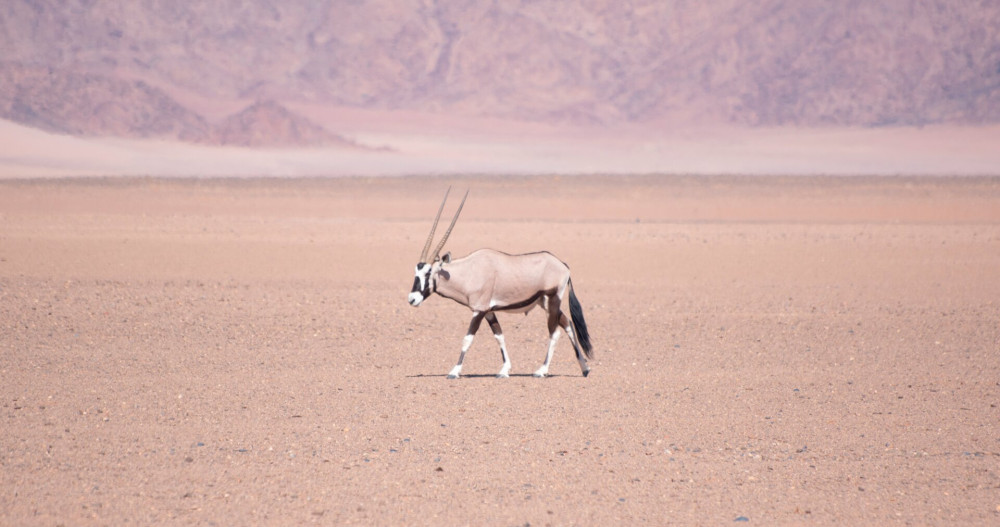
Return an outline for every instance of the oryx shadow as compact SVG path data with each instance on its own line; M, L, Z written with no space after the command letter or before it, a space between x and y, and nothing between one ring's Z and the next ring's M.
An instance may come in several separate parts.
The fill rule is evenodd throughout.
M497 374L463 374L457 379L448 379L450 380L473 379L490 379L503 380L495 375ZM447 378L447 374L414 374L412 375L407 375L407 378ZM509 375L510 378L520 377L521 378L536 378L532 373L514 373ZM548 374L540 379L562 377L566 375L552 374Z

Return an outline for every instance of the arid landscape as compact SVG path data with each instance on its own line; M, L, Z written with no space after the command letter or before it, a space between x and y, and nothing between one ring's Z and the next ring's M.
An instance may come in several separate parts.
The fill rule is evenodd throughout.
M284 179L112 179L0 180L0 525L297 524L427 525L804 524L986 525L1000 522L1000 182L995 178L568 177L555 176ZM540 313L501 316L513 364L511 379L494 379L501 360L485 327L471 349L461 380L444 379L456 359L470 313L449 300L434 297L415 310L406 303L414 265L441 196L449 184L472 192L446 248L459 256L483 245L514 252L548 249L569 263L597 351L592 374L583 378L565 338L557 350L549 379L530 377L545 355L546 335Z
M0 526L199 525L978 525L1000 523L1000 3L939 0L828 1L642 0L443 2L432 0L273 2L8 0L0 7ZM463 306L436 296L415 309L407 303L415 265L446 188L472 191L446 249L458 257L483 246L514 253L548 250L569 264L596 350L585 379L564 337L546 379L533 378L549 343L543 314L500 314L513 366L510 379L495 378L502 359L489 330L481 329L458 380L449 380L471 315Z
M285 176L463 174L569 174L996 175L1000 157L1000 3L927 0L757 2L672 0L557 2L332 1L308 3L249 0L240 3L132 1L127 4L89 1L11 0L0 8L0 177L55 176Z
M994 3L939 0L884 0L880 2L802 0L718 1L662 0L562 2L508 0L495 2L377 1L284 2L249 0L240 3L135 1L125 4L70 0L13 0L1 6L0 118L63 133L99 136L171 137L212 144L232 144L233 134L218 134L218 121L237 114L258 101L321 104L373 110L397 110L534 122L610 125L624 123L725 123L755 126L924 126L934 124L990 124L1000 120L998 33L1000 7ZM265 120L249 119L246 134L269 132L278 144L290 138ZM280 123L314 120L339 133L343 124L300 111Z

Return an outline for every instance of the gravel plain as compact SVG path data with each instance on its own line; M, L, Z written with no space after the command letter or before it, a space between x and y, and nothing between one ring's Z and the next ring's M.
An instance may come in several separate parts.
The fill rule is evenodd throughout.
M437 525L833 524L980 525L1000 523L1000 183L996 178L483 176L301 179L108 179L0 181L0 525L292 524ZM463 307L437 296L415 309L406 304L414 265L447 185L472 192L446 249L458 257L482 246L515 252L550 250L569 264L597 352L591 375L583 379L566 338L558 346L549 379L532 378L548 342L542 314L500 315L514 367L510 379L495 379L500 354L485 324L468 355L461 379L447 380L471 314Z

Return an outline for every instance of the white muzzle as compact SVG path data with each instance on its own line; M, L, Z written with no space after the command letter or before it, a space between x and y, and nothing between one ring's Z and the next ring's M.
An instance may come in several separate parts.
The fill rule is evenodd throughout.
M419 306L425 298L420 292L411 292L408 296L408 300L409 304L415 307Z

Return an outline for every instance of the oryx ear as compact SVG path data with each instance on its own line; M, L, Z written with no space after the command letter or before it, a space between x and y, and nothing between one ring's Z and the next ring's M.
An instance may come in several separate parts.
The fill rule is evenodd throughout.
M451 255L450 251L445 253L441 259L443 263L447 264L451 262Z

